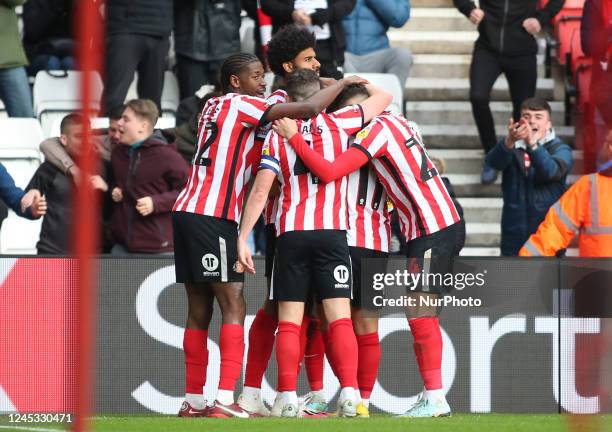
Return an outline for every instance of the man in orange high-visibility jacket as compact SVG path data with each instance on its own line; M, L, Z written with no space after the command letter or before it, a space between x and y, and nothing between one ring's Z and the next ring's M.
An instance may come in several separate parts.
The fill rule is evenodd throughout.
M584 257L612 257L612 130L610 130L605 139L598 166L598 173L583 176L552 206L536 233L531 236L519 251L519 256L554 256L558 251L567 248L575 234L579 234L579 256Z

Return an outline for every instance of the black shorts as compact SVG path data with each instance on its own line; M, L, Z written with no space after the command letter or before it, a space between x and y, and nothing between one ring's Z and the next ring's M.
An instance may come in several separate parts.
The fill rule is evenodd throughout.
M345 231L335 230L317 230L315 231L291 231L283 234L276 239L276 250L270 294L270 300L281 301L293 301L306 302L310 287L315 290L315 297L317 301L333 298L352 298L351 264Z
M406 243L406 255L408 258L408 268L411 273L423 273L424 277L420 279L420 283L414 288L414 291L432 293L444 295L454 288L443 283L445 279L444 275L452 274L454 258L458 253L457 248L458 230L460 227L458 222L450 226L432 234L420 237Z
M234 265L237 261L237 223L230 220L184 212L172 212L174 240L176 281L180 283L233 282L244 282L244 273L238 273L234 271Z
M365 248L355 247L349 247L352 267L353 285L353 297L351 304L353 307L371 310L378 310L382 308L381 303L375 301L375 297L380 296L384 296L384 291L380 290L375 290L373 286L373 278L375 273L386 273L387 261L389 254L385 252ZM377 302L379 306L376 306Z
M272 273L274 258L276 247L276 235L275 224L272 223L265 226L266 234L266 242L265 265L265 277L268 279L272 277Z

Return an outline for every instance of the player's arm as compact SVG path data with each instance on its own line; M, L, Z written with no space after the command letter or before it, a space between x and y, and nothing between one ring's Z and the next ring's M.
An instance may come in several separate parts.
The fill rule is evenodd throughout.
M247 245L247 239L257 221L261 215L267 202L268 196L277 174L272 169L263 168L258 171L256 178L247 200L240 224L237 248L239 261L249 273L255 274L255 270L250 250Z
M369 123L374 117L378 115L386 109L392 101L392 95L384 90L372 84L367 84L366 88L370 96L360 104L363 111L364 121L365 123Z
M279 134L289 140L289 144L293 147L299 157L314 175L320 179L324 184L338 179L354 171L368 162L368 156L362 151L355 147L351 147L332 162L327 161L324 157L313 150L306 142L303 137L298 131L295 121L288 119L283 119L275 122L273 128Z
M317 115L330 105L340 92L348 85L358 83L366 83L367 81L355 76L353 76L345 79L342 79L331 85L319 91L305 101L276 104L270 107L265 114L262 123L271 122L285 117L292 118L309 118Z

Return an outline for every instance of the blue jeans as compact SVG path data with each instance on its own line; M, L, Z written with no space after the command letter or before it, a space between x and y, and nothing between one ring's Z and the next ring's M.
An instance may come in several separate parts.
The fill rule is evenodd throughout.
M24 67L19 67L15 68L6 68L0 69L0 98L4 104L9 117L33 117L32 96L26 72Z

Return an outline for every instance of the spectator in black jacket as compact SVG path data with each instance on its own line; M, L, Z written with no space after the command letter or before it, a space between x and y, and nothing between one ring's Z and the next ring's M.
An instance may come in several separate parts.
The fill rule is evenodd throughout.
M222 62L228 55L239 52L240 48L241 2L237 0L182 0L174 2L174 30L177 74L181 100L191 96L204 84L215 84L218 79L217 74Z
M343 78L342 67L344 63L344 53L346 46L346 39L342 21L355 7L356 0L261 0L262 10L272 18L274 32L284 25L293 23L308 26L314 33L317 40L316 50L317 54L317 59L321 64L320 73L322 77Z
M489 106L491 90L498 76L502 73L506 76L513 104L513 118L519 118L521 102L535 94L537 78L537 44L534 36L554 17L563 6L564 0L550 0L543 9L537 10L537 0L480 0L478 8L472 0L453 0L455 5L473 24L477 25L480 35L475 44L470 72L470 98L473 114L483 148L487 152L495 146L497 141L493 117ZM484 184L492 183L497 179L498 172L485 164L481 179Z
M30 65L27 72L34 77L39 70L75 70L73 27L73 0L28 0L23 7L23 43Z
M42 254L65 255L69 253L72 216L72 182L64 171L46 161L40 165L27 186L26 190L37 189L46 197L48 208L42 224L39 240L37 244L37 253ZM82 138L83 120L80 114L72 113L63 118L60 126L61 134L59 139L66 152L75 160L80 152ZM100 175L90 177L89 181L93 188L102 192L107 191L108 187Z
M111 110L123 104L135 72L138 72L137 91L139 98L153 100L160 110L166 60L169 47L169 38L173 24L173 0L106 0L106 34L107 38L106 53L106 74L103 98L104 102L104 116L108 115Z

